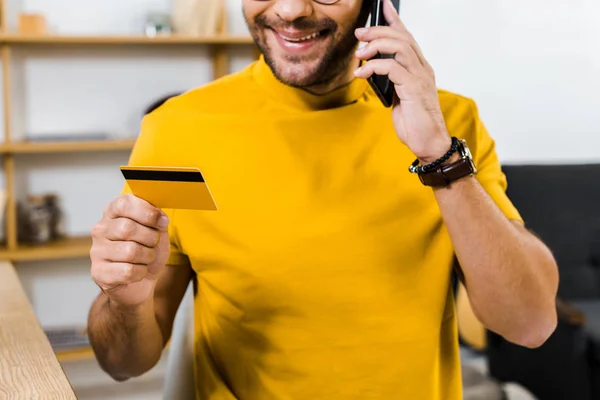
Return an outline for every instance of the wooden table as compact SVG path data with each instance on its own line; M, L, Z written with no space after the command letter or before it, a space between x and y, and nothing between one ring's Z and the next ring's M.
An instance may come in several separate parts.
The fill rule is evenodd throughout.
M0 262L0 399L76 399L74 392L56 357L50 344L39 323L30 303L23 290L22 286L14 268L9 262Z

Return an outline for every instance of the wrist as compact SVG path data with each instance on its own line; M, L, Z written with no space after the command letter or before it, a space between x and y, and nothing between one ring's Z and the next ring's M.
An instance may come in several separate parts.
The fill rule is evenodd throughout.
M444 187L448 186L453 182L464 177L477 174L477 169L474 163L473 158L465 140L452 137L451 140L452 143L450 148L443 156L428 164L422 165L418 165L421 163L420 159L415 160L409 168L409 172L417 174L422 183L427 186L440 187Z
M107 305L110 310L114 313L120 316L124 316L129 318L133 317L134 318L138 316L143 315L149 312L154 313L154 305L153 296L150 296L148 299L140 303L135 304L131 304L121 303L112 299L109 296L107 299Z
M439 139L431 142L427 145L427 149L419 154L415 154L422 165L430 164L439 159L451 148L452 144L452 138L447 135ZM459 156L458 157L456 153L452 155L451 159L447 160L446 163L458 160Z
M424 173L439 170L452 163L455 158L454 157L459 150L461 143L461 141L457 138L453 136L450 140L450 145L448 150L441 156L431 161L426 157L421 158L417 158L409 168L410 173L416 173L420 175Z

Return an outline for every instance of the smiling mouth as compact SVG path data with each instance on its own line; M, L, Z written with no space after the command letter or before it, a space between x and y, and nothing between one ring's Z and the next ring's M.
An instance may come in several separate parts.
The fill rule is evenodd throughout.
M293 37L289 37L281 33L277 32L282 38L288 41L293 42L301 42L310 40L322 35L325 31L319 31L312 34L302 37L297 38Z
M305 36L299 37L294 37L286 36L285 33L284 33L279 32L275 30L273 31L283 39L289 42L297 43L304 42L318 38L327 34L328 30L326 28L325 30L321 30Z

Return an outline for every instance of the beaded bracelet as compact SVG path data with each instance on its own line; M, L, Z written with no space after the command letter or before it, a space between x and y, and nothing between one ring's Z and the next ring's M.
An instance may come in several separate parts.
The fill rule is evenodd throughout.
M423 166L418 166L420 160L418 159L414 161L409 168L409 172L414 173L422 173L430 171L435 169L441 164L448 160L458 149L459 143L458 139L456 137L452 137L452 143L451 147L445 155L431 163Z

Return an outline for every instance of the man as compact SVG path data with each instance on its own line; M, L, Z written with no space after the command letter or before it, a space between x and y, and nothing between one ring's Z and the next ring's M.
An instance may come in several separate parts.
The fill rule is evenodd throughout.
M117 381L139 376L154 366L170 336L174 316L190 279L195 283L195 370L197 399L411 399L428 400L461 399L460 363L450 276L455 255L477 316L490 329L523 346L538 347L549 337L556 325L557 268L549 250L528 231L504 192L506 183L490 138L471 100L436 89L433 70L387 1L384 15L391 26L363 29L371 5L360 0L338 0L328 4L314 0L243 0L243 7L248 26L264 57L241 72L176 97L145 118L130 164L200 167L220 210L214 211L160 210L127 193L111 202L93 232L91 274L102 290L89 313L89 335L100 364ZM392 109L383 107L365 79L373 73L390 76L398 97ZM377 52L394 54L394 59L369 61ZM451 138L464 139L473 154L474 171L463 143ZM358 41L368 43L357 52Z

